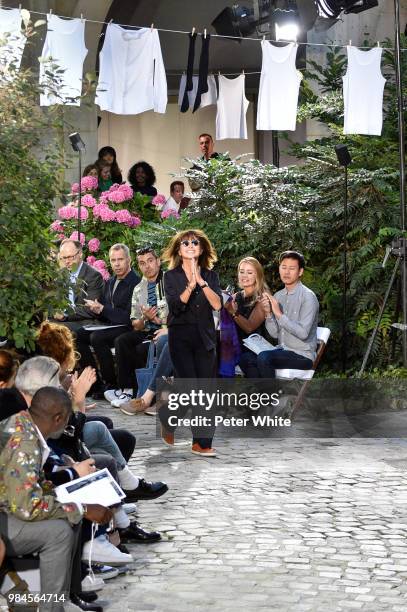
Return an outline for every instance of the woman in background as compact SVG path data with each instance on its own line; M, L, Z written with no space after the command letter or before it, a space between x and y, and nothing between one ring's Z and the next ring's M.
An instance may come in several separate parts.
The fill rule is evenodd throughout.
M97 163L100 162L105 163L110 166L110 170L111 178L113 183L121 184L123 182L122 173L118 165L116 156L116 152L114 148L110 146L104 146L99 150Z
M156 176L154 170L151 165L144 161L139 161L130 168L128 175L128 180L134 191L144 195L153 196L157 195L157 189L153 186L156 181Z

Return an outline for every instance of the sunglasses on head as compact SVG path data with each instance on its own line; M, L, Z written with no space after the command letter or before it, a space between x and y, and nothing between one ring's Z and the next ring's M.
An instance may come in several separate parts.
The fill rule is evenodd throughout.
M151 245L147 245L136 250L136 255L144 255L150 253L154 253L154 247Z
M185 239L181 241L181 244L186 247L188 247L190 244L194 246L198 246L199 244L199 240L195 239L190 240L186 239Z

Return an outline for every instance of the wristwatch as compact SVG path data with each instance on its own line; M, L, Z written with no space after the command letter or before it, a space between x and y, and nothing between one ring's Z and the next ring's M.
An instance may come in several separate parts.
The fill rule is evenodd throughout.
M87 513L87 504L82 503L83 515L84 517Z
M202 289L209 286L207 282L204 282L201 286L200 284L201 289Z

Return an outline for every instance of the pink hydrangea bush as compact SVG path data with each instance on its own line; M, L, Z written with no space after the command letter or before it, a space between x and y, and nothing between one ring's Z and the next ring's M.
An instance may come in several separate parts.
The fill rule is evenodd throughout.
M165 204L167 200L167 198L162 194L158 194L152 198L152 203L157 209L161 210Z
M179 219L180 217L179 213L173 209L167 209L166 211L162 211L160 216L161 216L162 219L167 219L170 217L172 217L176 219Z
M89 240L87 245L89 252L95 253L98 252L98 251L100 247L100 242L97 238L93 238Z

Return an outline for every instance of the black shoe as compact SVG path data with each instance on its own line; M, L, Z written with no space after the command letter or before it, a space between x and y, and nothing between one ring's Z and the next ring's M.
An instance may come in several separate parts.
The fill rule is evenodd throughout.
M75 594L71 594L70 599L73 604L77 606L82 610L90 612L103 612L103 607L97 604L93 603L88 603L86 602L77 595Z
M96 592L94 591L89 591L83 592L83 591L78 594L78 597L87 603L91 603L97 600L98 596Z
M168 487L166 483L160 482L147 482L143 479L139 479L139 484L137 488L131 491L125 490L126 498L125 502L134 502L140 500L156 499L164 494L168 491Z
M120 551L121 552L125 554L131 554L128 548L122 543L120 543L117 547Z
M122 543L151 543L156 542L161 540L161 535L157 532L146 532L134 522L124 529L119 529L120 538Z

